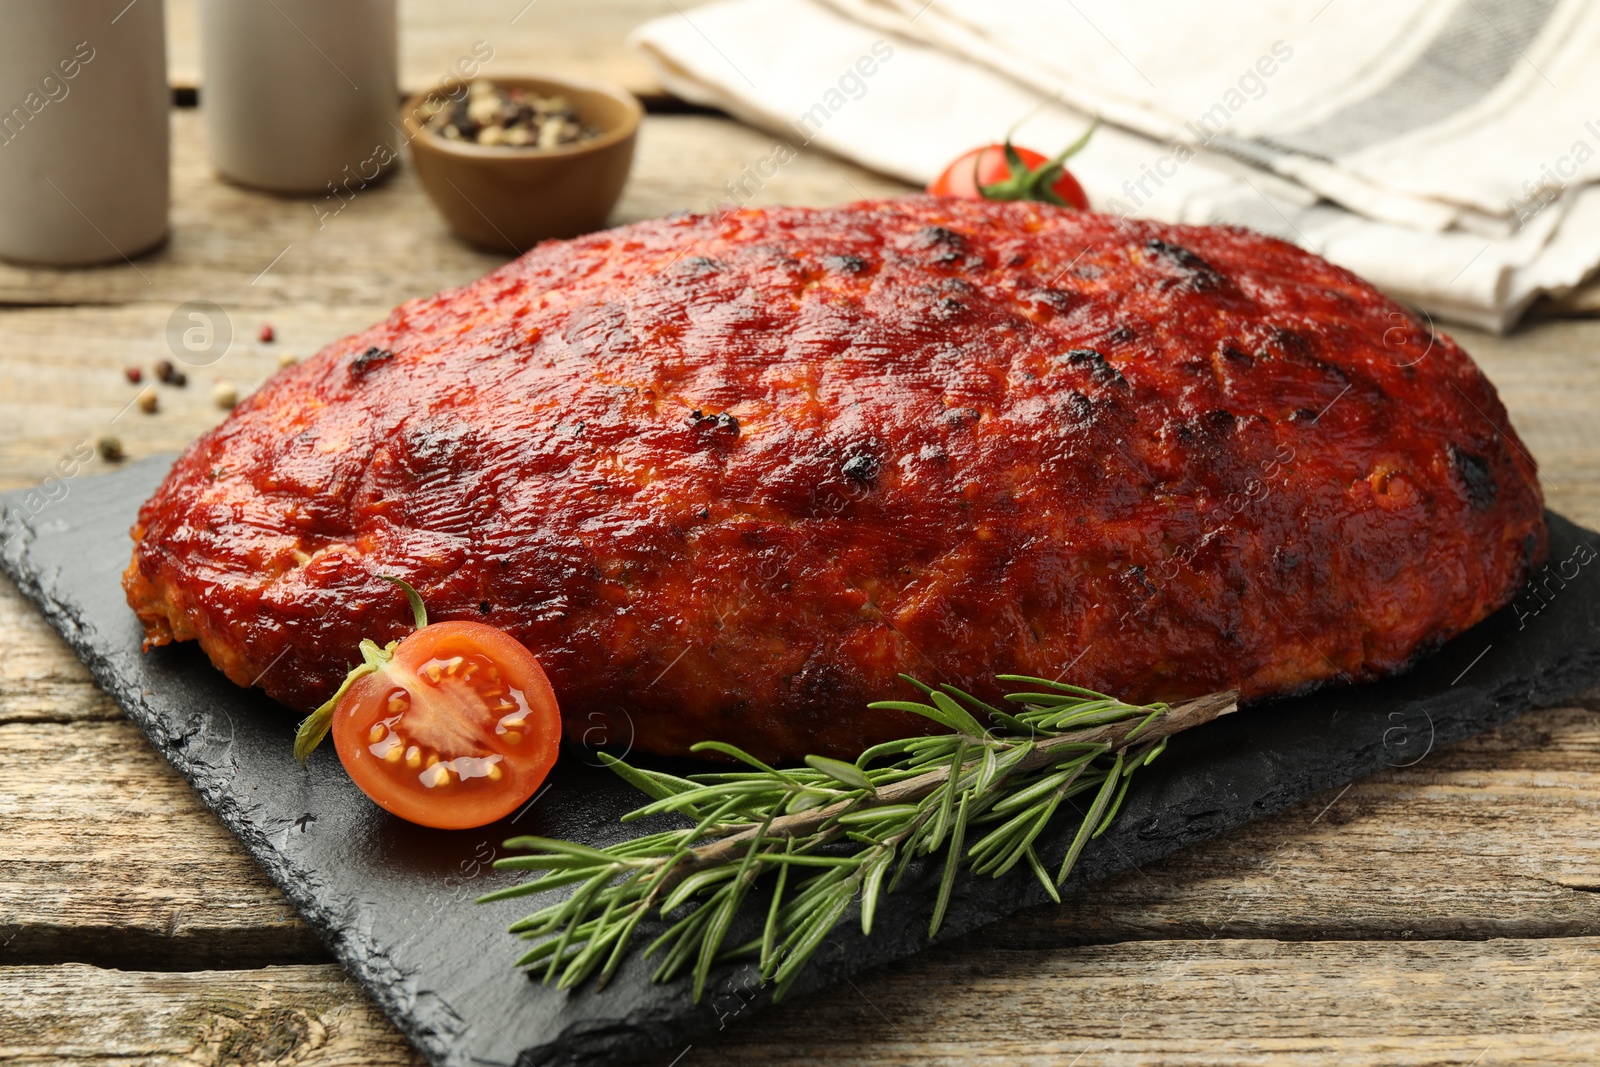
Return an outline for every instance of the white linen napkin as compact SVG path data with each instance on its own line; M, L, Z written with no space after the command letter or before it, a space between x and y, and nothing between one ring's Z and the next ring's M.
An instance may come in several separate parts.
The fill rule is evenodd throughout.
M1196 5L1139 0L1113 7L1075 0L1060 8L1027 0L934 0L921 9L911 0L724 0L647 22L633 37L669 91L771 130L795 149L814 145L915 183L924 183L964 149L996 140L1026 115L1017 140L1049 152L1077 137L1094 111L1108 121L1071 165L1099 210L1194 223L1235 223L1275 234L1325 256L1433 315L1496 330L1506 330L1540 292L1565 293L1600 263L1600 188L1586 183L1600 175L1600 92L1574 103L1573 86L1600 79L1600 64L1571 65L1582 40L1600 57L1600 7L1554 0L1522 0L1546 13L1509 36L1515 59L1484 73L1481 32L1462 44L1456 0L1390 0L1380 20L1356 0L1330 0L1296 44L1281 33L1316 7L1279 0L1249 4L1248 35L1215 31L1239 1ZM1494 84L1466 103L1449 59ZM1485 123L1521 139L1494 149L1483 136ZM1407 99L1425 100L1425 123L1403 112ZM1493 0L1461 0L1463 5L1505 14ZM1576 119L1593 102L1593 132ZM1537 153L1569 134L1561 153ZM1535 64L1565 89L1554 93ZM1385 37L1374 23L1398 26Z

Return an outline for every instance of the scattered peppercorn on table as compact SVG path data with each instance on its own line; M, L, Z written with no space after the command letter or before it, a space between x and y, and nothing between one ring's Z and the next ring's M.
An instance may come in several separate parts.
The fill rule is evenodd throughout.
M689 1047L663 1050L660 1063L1132 1063L1591 1064L1600 1059L1600 849L1600 693L1585 705L1535 711L1496 731L1326 795L1174 858L841 987L743 1019ZM121 1059L156 1064L243 1062L368 1065L422 1062L241 850L8 581L0 585L0 1011L0 1059L25 1065ZM453 240L407 168L330 213L222 184L212 175L196 110L173 110L174 203L170 244L136 263L66 273L1 266L0 327L0 490L90 476L129 460L182 447L278 366L384 317L396 302L475 278L502 261ZM1549 505L1583 524L1600 527L1600 321L1543 317L1506 340L1453 330L1493 379L1541 468ZM403 4L403 79L428 80L431 60L502 33L504 69L539 65L616 79L660 99L619 41L625 29L671 3L541 3L510 24L523 0L466 15L440 2ZM703 208L741 164L772 151L771 138L719 116L656 112L645 121L633 178L614 222ZM828 203L901 191L904 187L810 150L759 191L755 203ZM217 362L191 367L184 385L158 378L173 317L192 303L230 338ZM173 66L178 83L193 75L186 6L173 5ZM593 13L593 39L553 48Z

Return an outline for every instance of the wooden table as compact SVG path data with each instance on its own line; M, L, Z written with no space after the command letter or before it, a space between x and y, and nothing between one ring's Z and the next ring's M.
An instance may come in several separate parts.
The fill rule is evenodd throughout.
M1025 914L964 941L765 1014L659 1058L684 1065L724 1062L1193 1064L1238 1063L1476 1064L1600 1062L1600 701L1533 712L1500 730L1312 800L1230 836L1098 887L1086 900ZM8 582L0 584L0 1062L392 1064L420 1062L277 892ZM384 315L395 302L474 278L499 261L455 243L407 170L362 194L321 230L307 203L252 194L212 177L196 112L173 111L175 191L171 244L135 265L56 273L0 265L0 489L38 483L79 442L116 434L132 458L177 448L222 417L209 398L215 376L253 388L286 351L303 355ZM1508 340L1456 331L1494 379L1542 469L1551 506L1600 527L1600 322L1543 320ZM771 138L715 116L657 114L646 120L635 177L615 221L703 207L742 166L771 152ZM176 305L206 298L227 310L235 340L220 364L192 372L188 389L162 388L159 414L138 412L121 369L167 357L164 329ZM760 192L759 202L822 203L899 191L898 185L826 157L806 154ZM464 27L438 30L437 53L486 34ZM614 41L591 49L611 73L628 68ZM66 484L75 493L108 464L97 458ZM255 341L264 322L276 327L275 345ZM544 0L528 13L567 10ZM618 5L629 16L654 5Z

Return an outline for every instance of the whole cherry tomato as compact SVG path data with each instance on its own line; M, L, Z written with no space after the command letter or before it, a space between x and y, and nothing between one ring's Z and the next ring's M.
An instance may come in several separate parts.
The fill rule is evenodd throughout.
M970 199L1010 200L1036 200L1083 210L1089 210L1089 201L1080 183L1064 166L1064 162L1084 147L1098 124L1098 119L1082 137L1052 159L1032 149L1013 145L1010 141L969 150L954 161L926 188L929 194Z

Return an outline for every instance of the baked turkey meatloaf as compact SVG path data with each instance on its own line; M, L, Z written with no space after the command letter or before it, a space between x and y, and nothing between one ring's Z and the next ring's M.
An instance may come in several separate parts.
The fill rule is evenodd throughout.
M997 671L1046 675L1146 702L1236 687L1246 700L1392 673L1508 602L1547 548L1537 474L1492 386L1459 346L1345 271L1288 244L1243 230L1156 224L1036 205L913 197L823 209L774 208L650 221L539 247L474 283L402 305L385 321L279 373L188 449L139 514L125 590L152 646L193 638L228 676L304 713L328 698L355 662L360 638L397 639L412 627L406 601L378 575L401 575L421 591L433 619L476 619L507 630L537 655L555 687L570 737L605 738L666 755L718 738L775 761L814 752L844 756L928 724L864 705L912 695L900 672L995 697Z

